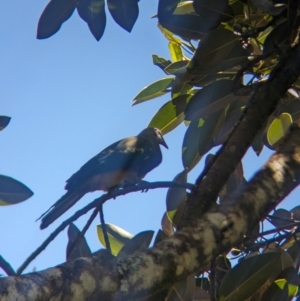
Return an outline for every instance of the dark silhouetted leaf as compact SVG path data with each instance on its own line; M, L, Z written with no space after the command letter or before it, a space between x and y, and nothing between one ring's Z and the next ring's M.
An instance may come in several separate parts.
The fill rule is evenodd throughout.
M182 188L171 187L170 189L169 187L166 197L166 205L168 218L176 225L178 224L174 222L174 218L179 206L182 204L180 203L185 203L185 202L187 195L186 189ZM176 175L174 179L173 178L173 182L182 183L187 183L187 177L188 171L189 170L185 169L183 171Z
M76 0L51 0L47 5L42 14L40 18L38 23L37 34L37 39L45 39L51 36L57 32L60 28L63 22L70 18L76 8L77 2Z
M70 255L69 253L70 247L72 247L77 238L81 233L81 231L72 223L71 223L68 228L68 233L67 231L68 236L67 255L67 261L81 257L87 257L91 255L92 254L84 236L80 239L80 241L76 243L76 245L72 250Z
M201 75L214 74L221 71L225 71L235 66L239 65L243 65L247 63L249 54L242 46L239 37L232 32L223 28L218 28L208 33L201 41L194 55L187 68L188 73L192 74Z
M135 105L156 97L163 95L168 92L167 89L171 87L174 80L174 78L164 78L157 81L144 88L134 97L132 105Z
M11 119L11 117L5 116L0 116L0 131L4 129L9 123Z
M159 229L153 243L154 246L160 242L168 238L168 236L160 229Z
M185 94L187 95L182 95L175 98L171 100L164 104L152 118L148 126L149 127L153 127L158 128L163 132L161 133L165 134L171 131L179 125L184 119L184 113L183 113L187 103L190 96L191 95Z
M79 15L88 25L91 32L98 42L101 38L104 32L106 24L106 16L104 7L105 3L104 0L80 0L77 6L77 10Z
M107 2L108 8L115 22L124 29L130 33L137 19L139 12L138 4L138 0L107 0Z
M126 256L134 254L134 253L146 250L149 246L153 237L154 233L154 231L150 230L148 231L144 231L139 233L127 242L125 244L118 254L118 257L126 257Z
M282 227L286 226L287 228L285 229L291 229L295 226L287 226L290 225L293 223L293 214L289 211L285 209L281 208L280 208L276 210L275 210L273 214L269 218L270 222L276 227Z
M166 300L169 301L183 301L181 300L188 301L193 301L196 285L195 276L196 275L192 274L185 279L177 283L172 287L171 292Z
M0 205L10 205L19 203L24 201L31 197L33 193L29 188L22 183L10 177L2 175L0 175Z
M233 85L233 81L227 80L221 80L214 82L200 90L194 95L191 98L185 110L185 120L196 120L204 117L224 108L229 104L237 98L232 94Z
M132 234L115 225L111 224L106 224L106 229L108 236L110 244L111 252L113 255L117 255L121 249L133 236ZM106 246L104 238L102 225L97 225L97 232L98 238L101 243L105 248Z
M219 293L220 295L220 299L224 301L245 300L251 296L256 292L264 285L270 285L283 270L288 267L285 261L285 255L289 255L281 252L269 252L267 253L261 254L250 257L242 261L227 273L221 285Z

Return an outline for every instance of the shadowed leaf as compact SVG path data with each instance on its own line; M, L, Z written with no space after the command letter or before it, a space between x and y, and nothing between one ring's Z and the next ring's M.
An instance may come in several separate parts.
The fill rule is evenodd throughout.
M11 117L5 116L0 116L0 131L4 129L9 123L11 119Z
M1 206L16 204L24 201L31 197L33 193L29 188L22 183L10 177L2 175L0 175L0 205L3 205Z
M157 66L165 72L165 70L164 69L171 64L173 63L169 60L167 60L154 54L153 56L152 54L152 60L153 64Z
M70 18L76 8L77 2L76 0L51 0L47 5L39 19L37 31L37 39L45 39L51 36L57 32L60 28L63 22Z
M80 0L77 6L77 10L79 15L88 25L91 32L98 42L101 38L104 32L106 24L106 16L104 7L105 3L104 0Z
M138 0L107 0L107 2L108 8L115 22L124 29L130 33L137 19L139 13Z
M195 300L193 299L195 292L196 285L195 276L196 275L192 274L185 279L175 284L171 289L171 290L170 294L166 300L169 301L183 301L181 300L187 301L191 301Z
M134 254L134 253L146 250L149 246L153 237L154 233L154 231L150 230L148 231L144 231L139 233L132 238L127 242L125 244L118 254L118 257L126 257L126 256Z
M81 231L72 223L71 223L68 228L68 233L67 231L68 236L67 255L67 261L81 257L87 257L91 255L92 254L84 236L81 238L80 242L77 242L76 245L71 252L72 253L68 256L69 251L70 247L72 247L77 238L81 233Z

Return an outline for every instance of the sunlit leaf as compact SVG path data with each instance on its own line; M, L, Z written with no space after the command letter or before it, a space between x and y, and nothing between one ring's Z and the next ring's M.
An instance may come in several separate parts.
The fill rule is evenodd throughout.
M150 230L148 231L144 231L139 233L132 238L127 242L125 244L122 248L118 254L118 257L122 257L120 256L126 257L126 256L134 254L134 253L146 250L149 246L153 237L154 233L154 231Z
M174 15L178 15L194 13L195 11L195 10L193 6L193 1L186 1L179 3L177 7L176 8L173 13Z
M138 4L138 0L107 0L107 5L112 17L116 23L124 29L130 33L137 19L139 12Z
M67 261L81 257L87 257L91 255L92 253L86 241L85 236L81 237L80 241L76 243L77 244L73 247L73 245L77 238L81 233L81 231L72 223L71 223L68 228L68 233L67 231L68 236L67 253ZM73 248L71 252L69 255L69 252L71 247Z
M169 60L167 60L154 54L153 56L152 54L152 60L154 65L158 66L160 68L164 71L165 68L171 64L173 63Z
M104 7L105 3L104 0L80 0L77 6L77 10L79 15L88 25L91 32L98 42L101 38L104 32L106 24L106 16Z
M175 98L164 104L152 118L148 126L149 127L153 127L158 128L163 132L161 133L165 134L171 131L179 125L184 119L184 113L183 113L187 103L188 99L191 96L186 94L187 95L182 95Z
M233 81L229 80L220 80L210 84L206 86L202 89L192 96L185 110L185 115L186 120L196 120L204 117L224 108L229 104L234 101L236 97L232 93L233 85Z
M134 97L132 106L140 103L157 97L163 95L169 91L167 89L171 87L174 80L174 78L164 78L157 81L144 88Z
M51 36L57 32L60 28L63 22L70 18L76 8L77 2L76 0L51 0L47 5L39 19L37 31L37 39L45 39Z
M173 225L169 218L168 217L167 213L165 212L161 220L161 228L164 233L165 234L169 237L170 237L174 234L174 230Z
M9 123L11 119L11 117L5 116L0 116L0 131L4 129Z
M275 118L269 127L267 133L267 137L268 143L272 146L282 138L287 131L289 127L292 123L293 121L291 115L287 113L283 113L278 117L280 118Z
M108 236L108 237L110 244L111 251L113 255L117 255L121 249L133 236L132 234L115 225L111 224L106 224L106 229ZM101 243L105 248L106 246L105 240L104 238L103 229L102 225L97 225L97 232L98 238Z
M178 43L173 42L169 42L168 45L169 50L170 54L171 57L174 62L181 61L183 58L183 54L180 45L178 45Z
M210 32L202 39L194 55L187 68L189 73L198 75L202 75L213 74L221 71L225 71L235 66L239 65L243 65L247 63L249 54L242 46L239 37L232 32L223 28L219 28Z
M0 175L0 205L3 205L1 206L16 204L24 201L31 197L33 193L29 188L22 183L10 177L2 175Z
M251 296L256 292L264 285L270 286L279 274L286 268L283 262L283 257L281 252L267 252L269 253L260 254L243 260L227 273L227 274L222 282L219 293L221 301L245 300Z

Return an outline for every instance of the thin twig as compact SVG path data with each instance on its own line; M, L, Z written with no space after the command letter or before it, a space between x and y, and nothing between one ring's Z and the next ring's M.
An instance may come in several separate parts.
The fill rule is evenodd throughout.
M103 204L101 204L99 210L100 219L102 226L103 233L106 247L106 248L111 254L111 249L109 240L108 236L105 222L104 218L103 209Z
M9 276L15 276L16 274L14 270L8 262L0 255L0 266L5 273Z
M89 211L94 208L96 208L102 204L104 204L107 200L115 198L118 196L125 195L132 192L143 191L151 189L164 188L168 188L172 187L183 188L191 190L194 188L194 185L189 183L180 183L169 181L163 181L161 182L151 182L153 183L145 182L139 183L138 185L127 187L114 192L114 194L108 193L104 194L86 206L76 212L76 213L66 220L50 234L46 240L27 258L17 271L17 275L20 275L24 270L49 244L52 240L70 224Z

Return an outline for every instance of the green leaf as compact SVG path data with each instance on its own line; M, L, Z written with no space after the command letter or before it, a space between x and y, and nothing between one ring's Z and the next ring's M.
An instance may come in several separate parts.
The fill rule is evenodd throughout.
M173 224L177 225L177 220L175 221L174 219L176 215L177 211L181 204L185 202L187 195L186 189L182 188L178 188L172 187L170 189L169 187L166 197L166 206L168 218L172 221ZM183 171L176 175L174 179L173 178L173 182L180 183L187 183L187 177L188 171L189 170L185 169Z
M29 188L22 183L10 177L2 175L0 175L0 205L3 205L1 206L16 204L24 201L31 197L33 193Z
M227 80L220 80L210 84L206 86L202 89L192 96L185 110L185 120L196 120L204 117L224 108L229 104L233 102L236 98L232 93L233 85L233 81Z
M11 119L11 117L5 116L0 116L0 131L4 129L9 123Z
M220 295L220 301L240 301L245 300L250 297L264 285L270 286L271 284L282 271L285 267L283 265L283 256L281 252L267 252L269 253L260 254L243 260L228 272L221 284L219 293Z
M186 14L195 13L195 10L193 6L193 1L187 1L179 3L173 13L175 15L182 15Z
M179 125L184 119L184 110L190 96L191 95L185 94L187 95L182 95L175 98L164 104L152 118L147 127L152 127L160 129L164 135L171 131Z
M148 231L144 231L139 233L132 238L127 242L125 244L118 254L118 257L125 257L129 255L131 255L137 252L143 251L147 249L148 249L154 234L154 231L150 230Z
M221 71L225 71L238 65L243 65L247 63L249 54L242 46L240 41L240 37L236 35L232 32L223 28L217 28L206 35L201 41L196 51L187 68L188 72L192 74L201 75L214 74Z
M165 68L164 71L168 73L168 74L173 74L177 76L184 73L186 70L186 66L187 66L189 61L187 60L179 60L181 61L177 61L173 63L172 63Z
M190 275L185 279L177 283L173 286L172 285L171 291L169 295L166 300L169 301L192 301L194 296L196 286L195 275L194 273Z
M124 29L130 33L137 19L139 12L138 4L138 0L107 0L107 5L112 17L116 23Z
M180 45L177 44L179 43L173 42L169 42L168 46L170 54L171 57L174 62L181 61L183 58L183 54Z
M173 63L169 60L167 60L154 54L153 56L152 54L152 60L154 65L158 66L160 68L165 72L165 70L164 69L171 64Z
M285 134L289 128L293 121L291 115L287 113L283 113L278 117L280 118L275 118L269 127L267 133L267 137L268 143L272 146L276 144Z
M77 6L77 10L79 15L88 25L91 32L98 42L101 38L104 32L106 24L106 16L104 7L105 3L104 0L80 0Z
M111 251L113 255L117 255L122 248L133 236L132 234L115 225L111 224L105 224L108 237L110 244ZM102 225L97 225L97 232L98 238L101 243L105 248L106 246L103 231Z
M47 5L39 19L37 31L37 39L45 39L51 36L57 32L60 28L63 22L70 18L76 8L77 2L76 0L51 0Z
M170 91L166 90L171 87L174 80L174 78L167 77L169 78L164 78L157 81L144 88L134 97L132 106L157 97L165 94Z
M80 241L76 243L76 245L72 250L70 255L69 253L69 249L74 246L73 245L77 238L81 233L81 231L72 223L71 223L68 228L67 234L68 234L67 255L66 261L82 257L86 257L91 256L92 253L86 241L85 236L81 237Z

